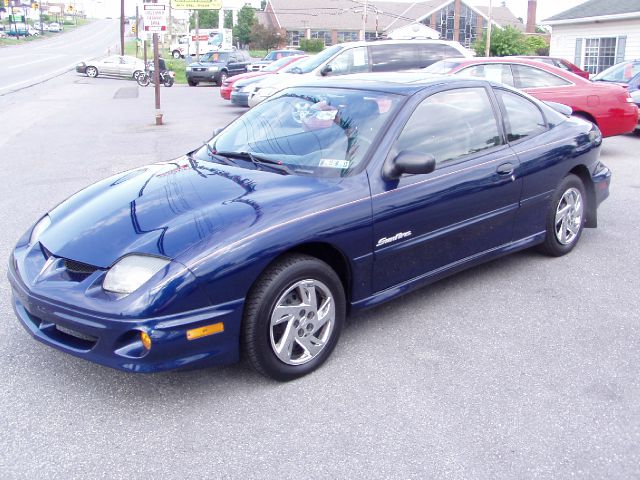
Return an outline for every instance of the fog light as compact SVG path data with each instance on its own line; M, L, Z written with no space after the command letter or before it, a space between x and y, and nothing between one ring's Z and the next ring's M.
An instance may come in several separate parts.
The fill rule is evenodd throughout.
M140 339L143 345L146 350L150 350L152 345L152 342L150 336L144 331L140 333Z

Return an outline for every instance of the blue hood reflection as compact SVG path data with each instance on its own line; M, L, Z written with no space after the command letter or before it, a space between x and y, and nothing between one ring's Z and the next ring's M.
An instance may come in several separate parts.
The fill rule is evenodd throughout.
M280 220L297 211L295 205L312 196L317 203L317 195L326 194L329 200L340 187L340 179L322 179L228 166L210 162L196 161L183 157L171 162L152 165L120 174L95 184L68 199L51 212L52 224L40 237L41 244L54 255L105 268L127 253L140 253L163 256L174 259L193 247L204 242L213 247L250 232L259 225Z

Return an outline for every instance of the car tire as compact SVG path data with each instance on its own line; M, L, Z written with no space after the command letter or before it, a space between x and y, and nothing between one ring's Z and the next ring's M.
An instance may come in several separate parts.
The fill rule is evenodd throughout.
M577 245L583 231L586 218L586 206L587 199L583 182L577 175L569 174L562 181L554 193L551 204L547 214L546 225L546 237L544 243L539 246L539 250L546 255L557 257L567 254Z
M189 86L193 87L197 86L199 82L191 80L192 79L188 79L187 82Z
M242 347L249 364L258 372L279 381L288 381L304 376L321 366L329 357L338 341L346 315L346 301L342 283L331 267L317 258L300 254L291 254L280 259L265 270L253 286L246 299L242 326Z
M175 59L177 59L181 58L181 54L180 51L176 50L175 49L172 53L172 57Z
M96 67L92 66L87 66L85 70L85 73L88 77L93 78L97 77L99 74L99 73Z
M144 72L139 70L135 70L133 74L133 79L136 80L137 80L139 75L143 74Z
M228 76L227 72L223 71L222 71L217 82L218 87L219 86L222 86L223 82L228 78Z

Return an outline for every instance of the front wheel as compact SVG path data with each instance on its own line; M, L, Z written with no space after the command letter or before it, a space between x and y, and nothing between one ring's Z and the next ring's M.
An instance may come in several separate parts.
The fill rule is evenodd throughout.
M197 86L199 82L189 79L187 79L187 81L188 85L193 87Z
M172 53L172 57L175 59L177 59L181 58L181 54L180 51L176 50L175 49Z
M167 87L171 87L174 83L174 78L170 76L166 76L163 82L164 86Z
M145 87L143 86L148 86L150 83L150 76L147 74L143 72L138 76L136 80L139 85Z
M338 341L346 314L346 301L341 281L335 272L324 262L306 255L294 254L282 258L267 269L256 282L247 297L242 327L242 339L244 351L251 366L263 375L282 381L292 380L308 374L323 364L330 355Z
M570 252L578 242L581 236L586 218L585 214L586 198L584 185L578 176L569 173L562 181L555 191L547 216L546 225L546 235L545 242L540 245L540 250L544 253L551 256L561 256Z
M86 66L85 73L86 75L91 78L94 78L98 76L98 71L96 67L92 66L88 66L87 68Z

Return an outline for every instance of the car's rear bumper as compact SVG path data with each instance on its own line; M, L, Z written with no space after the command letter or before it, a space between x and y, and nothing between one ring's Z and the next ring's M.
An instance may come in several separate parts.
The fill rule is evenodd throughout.
M13 292L13 308L23 327L36 339L45 344L72 355L110 367L131 372L153 372L181 368L188 368L231 363L239 359L239 331L243 305L243 299L188 312L161 317L141 319L111 318L103 315L33 295L17 273L11 260L9 264L8 276ZM191 340L187 339L187 331L219 323L223 323L223 331ZM152 344L149 350L145 349L140 338L141 332L146 332L151 338ZM213 330L221 330L219 325Z
M231 95L231 103L238 106L248 107L249 105L249 94L245 92L232 92Z

